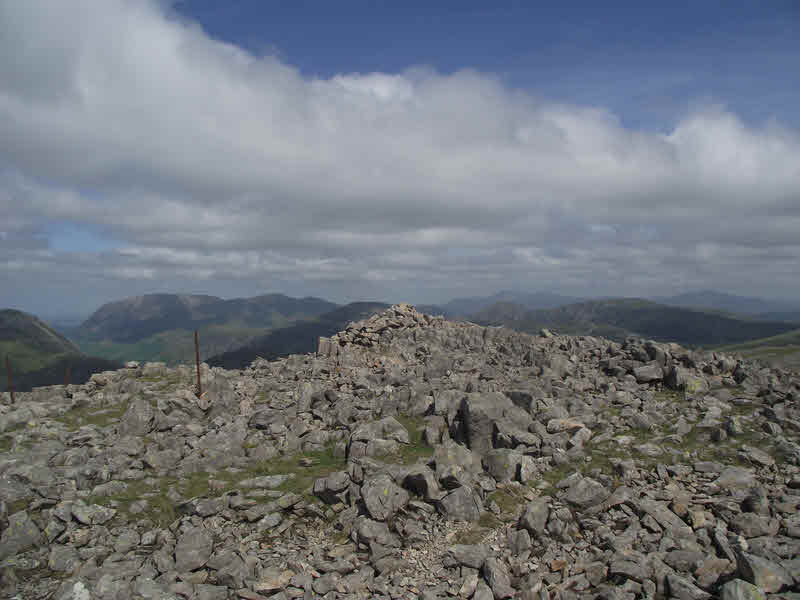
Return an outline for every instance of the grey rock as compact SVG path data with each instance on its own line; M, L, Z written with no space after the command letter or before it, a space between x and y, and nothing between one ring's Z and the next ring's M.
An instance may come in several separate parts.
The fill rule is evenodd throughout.
M44 541L41 531L26 511L21 511L8 516L8 525L0 537L0 560L3 560L14 555L39 545Z
M491 589L483 580L479 580L477 584L473 595L471 600L494 600L494 595Z
M661 365L655 363L653 364L647 364L633 369L633 373L637 383L649 383L662 380L664 375Z
M475 569L480 569L484 564L488 556L488 549L484 544L468 545L459 544L448 547L447 552L458 564Z
M510 577L504 562L501 561L494 557L490 557L485 560L482 569L483 574L488 584L491 589L495 599L499 600L512 597L514 594L514 590L511 586L510 581Z
M470 487L459 487L444 497L439 504L440 509L446 518L459 521L477 521L480 517L483 508L483 504L481 499L477 492Z
M670 597L677 598L680 600L706 600L712 597L711 594L701 589L695 585L689 580L674 573L669 573L666 577L666 581L667 587Z
M670 536L675 537L688 538L694 535L692 529L664 504L654 500L643 499L638 501L638 505L641 510L654 518L666 531Z
M210 557L213 551L214 543L213 536L210 531L202 528L195 527L190 529L178 538L177 544L175 550L175 561L176 569L180 572L189 572L204 566Z
M723 584L720 588L719 592L720 600L767 600L764 592L754 585L740 579L734 579Z
M362 487L361 494L370 517L376 520L385 521L391 517L408 503L409 495L407 491L396 485L388 475L382 474L366 480Z
M428 467L424 465L415 465L410 468L403 479L403 487L422 497L428 502L434 502L440 500L443 494L439 487L435 473Z
M519 520L518 527L526 529L533 537L540 537L544 532L549 512L549 500L545 497L539 497L527 504Z
M567 490L563 499L568 503L581 509L584 509L601 503L610 496L610 492L600 483L588 477L583 477L574 482Z
M149 400L141 398L135 398L130 404L127 410L122 417L118 427L118 433L122 436L143 436L152 431L155 416L155 412Z
M717 486L728 489L748 489L752 487L756 484L756 477L752 470L739 467L726 467L714 482Z
M497 482L509 482L516 479L518 471L523 459L523 455L519 452L504 448L491 450L484 455L482 460L484 468Z
M73 572L77 569L81 562L78 556L77 550L73 546L55 545L51 546L47 567L54 571L65 572Z
M740 575L745 580L751 583L767 593L775 593L793 584L793 579L789 573L780 565L765 558L744 552L739 552L737 555L737 561Z

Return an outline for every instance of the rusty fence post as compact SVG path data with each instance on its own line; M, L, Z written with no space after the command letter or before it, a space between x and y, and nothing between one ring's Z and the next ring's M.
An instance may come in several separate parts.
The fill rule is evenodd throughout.
M10 400L11 404L15 404L15 397L13 385L12 380L12 374L10 362L8 355L5 358L5 364L7 372L8 389L10 396Z
M196 360L197 384L197 395L199 398L202 394L200 365L199 354L198 333L196 329L194 332L194 337Z

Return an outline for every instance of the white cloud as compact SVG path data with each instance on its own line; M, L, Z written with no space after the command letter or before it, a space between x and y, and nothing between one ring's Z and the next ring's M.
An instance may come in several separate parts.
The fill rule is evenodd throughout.
M12 265L26 265L32 270L160 282L197 281L213 293L226 293L214 280L248 278L259 285L354 297L382 292L426 301L465 290L481 293L488 278L501 287L554 287L579 293L590 289L605 293L661 293L675 281L745 291L758 284L766 295L797 294L798 284L778 280L800 253L800 137L774 123L750 126L717 105L690 113L667 135L626 129L616 116L601 108L541 103L525 92L506 88L492 75L466 71L443 75L422 67L399 73L340 74L329 79L310 79L273 57L257 57L208 37L199 27L164 14L160 2L111 0L62 3L29 1L0 3L0 216L4 224L0 248L10 256L0 269L11 277ZM41 233L46 225L63 221L100 227L119 240L121 249L98 256L66 256L8 243ZM737 264L747 265L746 283Z

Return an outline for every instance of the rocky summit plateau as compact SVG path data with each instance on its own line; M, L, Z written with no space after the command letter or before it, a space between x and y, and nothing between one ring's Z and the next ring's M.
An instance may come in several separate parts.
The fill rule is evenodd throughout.
M753 600L761 598L800 599L800 375L723 355L691 351L676 345L631 338L619 343L600 338L563 336L544 330L537 336L428 316L398 304L320 341L317 353L255 362L238 372L202 366L202 394L196 394L195 367L129 363L125 369L96 374L84 385L41 387L0 405L0 595L4 598L70 600L187 599L416 599L632 600L650 598Z

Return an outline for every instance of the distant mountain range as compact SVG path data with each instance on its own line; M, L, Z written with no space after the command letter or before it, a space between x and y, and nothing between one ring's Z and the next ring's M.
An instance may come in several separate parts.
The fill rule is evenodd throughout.
M473 315L497 303L510 303L520 305L530 309L547 309L574 303L582 300L582 298L566 296L547 292L534 292L502 291L490 296L458 298L441 305L444 315L449 317Z
M791 320L797 320L800 316L800 302L794 303L739 296L714 291L706 290L704 291L692 292L664 298L653 298L657 303L687 308L698 308L729 312L734 314L756 316L767 318L783 313Z
M624 298L587 301L545 310L529 310L525 307L511 303L497 303L473 315L471 320L482 325L502 325L521 331L535 333L545 327L564 334L601 336L619 340L631 335L639 336L661 341L673 341L686 346L710 346L735 343L782 334L797 328L797 324L738 318L717 312L669 306L642 299Z
M81 324L60 321L59 332L31 314L13 310L0 310L0 360L9 355L20 386L60 383L69 365L74 383L98 370L115 368L123 361L131 360L185 363L194 361L193 330L199 330L201 360L230 368L243 368L258 356L271 359L288 354L315 351L319 336L331 336L351 322L389 306L378 302L357 302L342 306L316 297L294 298L280 294L226 300L206 295L154 294L129 298L103 305ZM624 298L585 299L546 292L503 291L484 297L457 298L440 305L417 305L422 312L469 320L480 324L499 325L534 333L545 327L563 333L601 336L617 339L632 335L702 347L747 343L747 352L775 342L775 337L800 329L800 305L709 291L692 292L653 300ZM788 352L785 344L771 354Z

